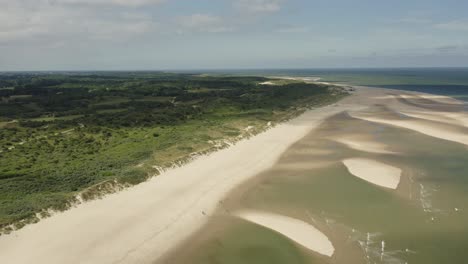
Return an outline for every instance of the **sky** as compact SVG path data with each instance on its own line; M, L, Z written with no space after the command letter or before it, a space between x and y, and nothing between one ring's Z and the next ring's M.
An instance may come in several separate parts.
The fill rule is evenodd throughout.
M468 1L454 0L398 0L386 1L364 0L0 0L0 71L33 70L167 70L216 69L293 68L362 68L385 67L468 67Z

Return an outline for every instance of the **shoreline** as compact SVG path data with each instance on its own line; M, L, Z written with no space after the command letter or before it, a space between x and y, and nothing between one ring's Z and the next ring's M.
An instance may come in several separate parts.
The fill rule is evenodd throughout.
M234 189L274 165L283 152L318 126L327 118L340 112L361 110L373 104L371 98L390 92L398 92L404 94L413 94L413 92L397 91L388 89L351 86L356 89L355 93L334 104L307 111L298 117L274 127L249 139L245 139L230 147L204 156L179 168L172 169L148 181L118 193L109 195L100 200L91 201L11 233L0 237L0 261L7 263L151 263L161 258L188 239L202 227L216 211L220 202ZM244 154L256 152L254 156Z
M185 240L205 223L209 215L215 212L219 202L231 190L246 180L251 178L272 165L287 148L317 126L326 118L345 109L334 104L307 111L298 117L274 127L250 139L242 140L235 145L207 155L185 165L168 171L144 183L100 199L81 204L69 210L58 213L35 224L28 225L21 229L0 237L0 261L7 263L76 263L79 259L79 263L144 263L154 261ZM253 158L242 153L258 153ZM221 178L216 176L221 173L225 174Z

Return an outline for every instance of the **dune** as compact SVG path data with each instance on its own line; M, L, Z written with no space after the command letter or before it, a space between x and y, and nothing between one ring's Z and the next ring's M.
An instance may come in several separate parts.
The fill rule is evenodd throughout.
M373 160L360 158L350 158L342 161L347 168L350 173L357 177L376 185L383 187L392 189L396 189L400 181L401 173L401 169Z
M317 253L330 257L333 255L335 249L327 236L311 225L307 223L297 219L281 215L256 211L246 211L237 212L236 215L241 218L250 222L260 225L283 235L302 246Z
M332 140L341 143L352 149L360 151L373 153L382 154L394 154L396 153L388 150L387 151L387 146L383 144L380 143L367 140L360 139L354 138L336 138Z
M354 113L350 116L371 122L372 122L390 125L408 129L430 136L462 144L468 145L468 133L463 131L459 131L442 127L437 125L431 125L426 122L426 123L419 122L418 120L394 120L386 119L374 116L364 116Z

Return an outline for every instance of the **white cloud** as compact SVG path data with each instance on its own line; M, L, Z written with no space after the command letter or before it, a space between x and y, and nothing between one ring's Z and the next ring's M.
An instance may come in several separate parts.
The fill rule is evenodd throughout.
M235 0L234 5L235 7L244 12L253 13L273 13L279 11L281 8L281 4L284 0Z
M195 31L199 32L218 33L231 31L234 29L225 25L222 18L218 16L215 16L207 14L195 14L188 16L183 16L178 18L178 24L182 27L182 31Z
M84 40L93 39L107 39L112 38L119 39L145 33L155 29L157 25L153 20L142 11L135 11L130 12L118 11L113 12L112 15L104 15L95 9L86 7L80 8L72 8L66 5L54 4L50 4L40 0L33 2L28 0L5 3L0 0L0 43L9 42L19 40L32 40L42 37L46 39L80 39Z
M50 3L61 4L67 4L88 5L110 5L131 6L137 6L150 5L159 4L163 2L165 2L165 0L49 0Z
M457 20L448 22L444 23L440 23L433 26L437 29L453 31L468 31L468 20Z
M51 6L55 6L59 5L64 6L70 5L91 6L117 6L134 7L148 5L156 5L169 1L167 0L0 0L0 7L17 6L22 6L26 8L30 8L35 7L47 5Z

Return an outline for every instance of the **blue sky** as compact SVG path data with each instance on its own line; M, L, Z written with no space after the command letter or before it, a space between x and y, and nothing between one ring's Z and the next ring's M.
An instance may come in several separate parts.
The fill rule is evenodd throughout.
M468 1L399 0L387 1L352 0L152 0L0 0L0 70L144 70L242 68L336 68L359 67L419 67L468 66Z

